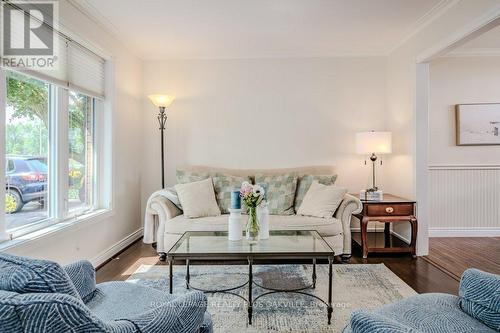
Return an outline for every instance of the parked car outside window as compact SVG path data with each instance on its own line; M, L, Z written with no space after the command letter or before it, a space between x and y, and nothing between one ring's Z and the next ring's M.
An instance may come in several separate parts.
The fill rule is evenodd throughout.
M5 181L6 185L6 213L10 214L18 212L22 209L25 204L33 201L37 201L44 206L47 192L47 176L48 170L45 157L28 157L8 156L7 160L6 177Z

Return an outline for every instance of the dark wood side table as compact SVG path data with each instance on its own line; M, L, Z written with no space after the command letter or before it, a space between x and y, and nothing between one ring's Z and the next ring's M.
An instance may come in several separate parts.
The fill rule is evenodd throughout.
M388 253L405 253L410 252L414 257L416 254L416 242L418 226L417 225L417 219L415 215L416 207L416 202L389 194L384 194L384 200L380 201L371 201L361 200L363 204L363 209L361 213L353 215L359 219L361 227L361 243L363 258L367 258L369 252ZM386 245L385 247L369 247L368 240L368 233L367 228L370 221L376 221L384 223L385 242L387 244L390 237L390 223L410 222L411 226L411 243L407 246L390 247Z

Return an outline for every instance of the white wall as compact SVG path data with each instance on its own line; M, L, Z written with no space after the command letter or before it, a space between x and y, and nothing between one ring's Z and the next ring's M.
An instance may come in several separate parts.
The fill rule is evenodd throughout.
M364 166L363 157L355 154L354 139L356 131L374 129L385 130L386 94L386 59L378 57L362 58L249 59L235 60L193 60L149 61L144 63L143 81L145 93L173 93L177 98L168 110L166 166L167 185L175 185L175 170L177 166L198 164L231 168L273 168L312 165L335 165L338 169L338 183L356 192L368 186L370 174L368 166ZM159 133L155 115L158 110L146 100L144 113L151 113L144 121L144 155L142 186L143 204L149 194L160 187Z
M66 1L60 1L60 15L63 25L81 38L94 44L112 56L112 60L114 69L112 77L108 77L115 85L109 98L113 103L112 127L108 129L113 135L114 214L104 219L96 219L78 224L60 231L17 246L8 250L8 252L29 256L49 259L64 263L72 262L78 259L93 259L95 263L99 263L117 249L113 246L142 228L142 222L140 216L140 161L142 145L142 87L141 83L142 73L141 62L111 36L73 7Z
M431 62L430 69L430 83L429 136L429 165L500 165L500 146L457 146L455 136L455 105L473 103L500 103L500 56L492 57L453 57L439 58Z
M500 103L500 57L491 57L451 57L434 59L430 65L429 149L430 197L431 204L429 224L430 236L500 236L500 194L498 190L500 186L500 146L456 146L455 104L480 103Z
M451 6L445 12L410 36L389 55L388 62L388 107L390 123L390 128L393 132L395 143L388 167L390 175L398 181L389 182L389 188L391 192L415 198L419 201L419 231L417 243L417 254L424 255L428 253L428 227L429 207L428 203L427 148L427 129L426 125L427 103L415 97L427 95L416 89L428 88L421 85L417 86L417 62L427 56L431 57L450 46L482 26L492 17L496 17L500 11L500 3L495 0L460 0L450 2ZM401 235L408 238L409 228L396 228ZM419 149L417 154L417 145L426 149ZM425 113L418 116L417 113Z

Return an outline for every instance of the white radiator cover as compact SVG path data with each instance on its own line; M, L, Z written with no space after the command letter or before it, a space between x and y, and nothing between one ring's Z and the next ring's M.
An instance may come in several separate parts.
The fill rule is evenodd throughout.
M447 237L500 236L500 166L496 165L490 166L456 165L429 166L429 188L430 204L429 237Z

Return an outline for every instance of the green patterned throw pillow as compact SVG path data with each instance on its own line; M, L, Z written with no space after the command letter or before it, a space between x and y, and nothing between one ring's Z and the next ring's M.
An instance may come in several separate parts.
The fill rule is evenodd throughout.
M210 177L210 174L207 172L195 172L187 170L177 169L176 172L176 179L178 184L182 184L194 182L204 180Z
M317 180L319 184L328 185L333 185L337 179L337 175L304 175L298 179L297 189L295 197L295 211L297 212L303 200L305 195L309 189L313 181Z
M231 202L231 192L240 189L241 185L244 181L251 182L250 177L238 176L227 175L218 173L212 178L216 195L216 199L219 207L222 213L225 214L229 213L229 209Z
M255 177L255 184L267 184L267 198L269 206L269 213L275 215L294 215L294 201L297 184L297 176L292 174L274 175L267 175L257 174Z

